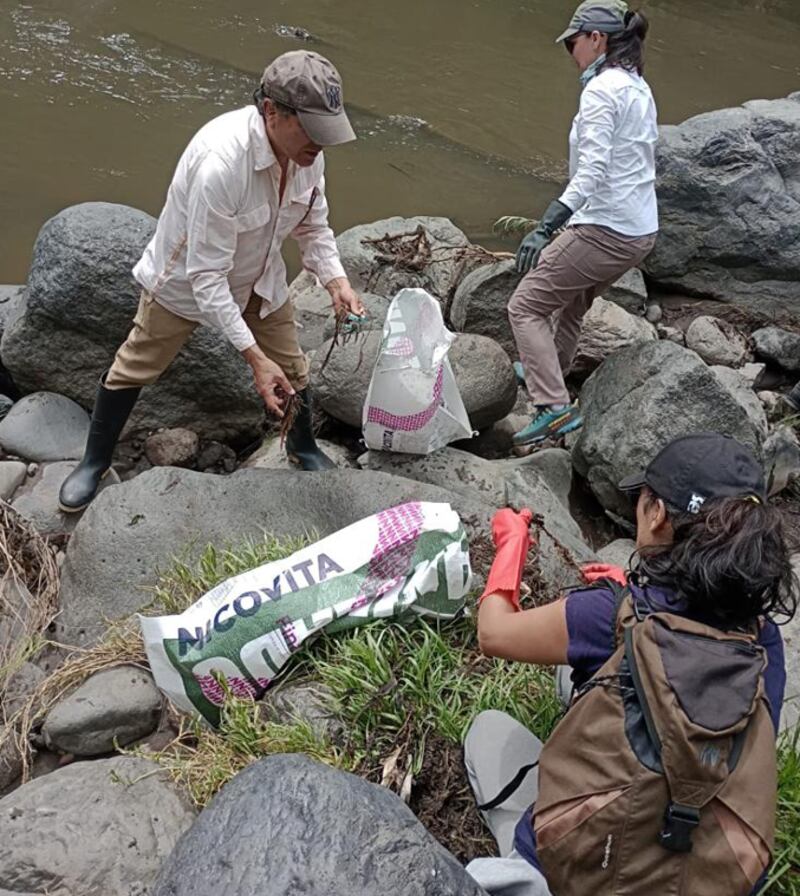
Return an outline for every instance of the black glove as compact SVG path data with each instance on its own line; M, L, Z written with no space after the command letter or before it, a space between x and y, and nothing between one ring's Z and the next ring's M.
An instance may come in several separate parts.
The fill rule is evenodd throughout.
M523 274L536 267L542 250L546 247L554 233L565 224L572 214L571 210L564 204L555 199L548 207L542 217L537 228L525 236L522 240L516 254L516 269L518 273Z

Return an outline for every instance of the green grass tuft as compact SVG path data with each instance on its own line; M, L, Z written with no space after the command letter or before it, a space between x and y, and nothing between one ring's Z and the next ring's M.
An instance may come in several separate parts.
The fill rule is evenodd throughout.
M154 591L152 606L159 614L180 614L214 586L226 579L240 574L269 562L282 560L316 540L318 536L314 532L300 537L279 537L265 533L260 539L248 539L235 546L218 547L208 543L197 559L176 558L168 569L162 575Z
M349 749L366 770L373 769L398 747L410 755L412 773L420 773L427 736L436 733L455 744L461 744L472 719L482 710L492 708L506 711L541 737L547 737L561 711L554 691L552 673L545 669L488 659L478 654L474 626L471 619L435 627L421 620L409 626L394 622L360 629L323 643L313 662L318 677L330 690L334 698L334 710L345 726Z
M800 728L796 728L792 734L785 733L780 737L778 745L778 801L774 859L765 888L762 892L783 896L800 896Z

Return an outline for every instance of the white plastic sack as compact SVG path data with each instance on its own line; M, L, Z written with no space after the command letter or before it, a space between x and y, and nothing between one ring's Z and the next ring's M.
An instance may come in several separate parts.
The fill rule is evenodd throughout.
M446 353L455 337L445 326L439 303L424 290L408 288L397 293L389 308L383 331L383 340L370 383L362 419L364 440L370 449L425 455L431 453L455 440L472 437L473 432Z
M411 502L372 515L280 561L269 563L220 583L179 616L139 617L148 659L157 685L180 709L201 714L212 725L218 724L226 691L219 679L236 696L257 698L308 638L324 629L335 632L407 610L439 618L451 618L461 610L472 579L467 538L458 514L448 504Z

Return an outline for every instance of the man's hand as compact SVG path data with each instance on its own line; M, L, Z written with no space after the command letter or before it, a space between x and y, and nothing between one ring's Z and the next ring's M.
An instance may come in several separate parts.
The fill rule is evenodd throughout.
M337 278L327 283L325 287L331 295L334 309L337 316L349 313L360 317L365 314L365 309L359 297L350 284L348 278Z
M284 416L282 400L277 393L277 389L281 389L287 396L292 396L295 392L279 365L267 358L257 345L253 345L241 353L252 369L257 391L262 398L268 410L280 418Z

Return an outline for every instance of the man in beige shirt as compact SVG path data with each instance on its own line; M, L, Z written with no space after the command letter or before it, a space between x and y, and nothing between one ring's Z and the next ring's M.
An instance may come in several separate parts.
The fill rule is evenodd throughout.
M279 57L266 68L253 105L224 114L205 125L193 138L180 159L154 235L132 273L143 289L133 328L100 383L84 458L62 485L59 502L64 511L79 511L92 500L103 475L109 468L115 444L143 386L156 382L199 323L220 330L251 365L256 388L270 411L281 417L286 396L298 393L300 410L286 440L289 457L306 470L326 470L334 465L319 449L312 434L307 361L299 346L280 247L288 235L299 243L305 268L314 273L331 294L334 311L360 315L364 309L346 277L327 218L322 148L356 139L343 107L341 78L332 64L317 53L295 50Z

